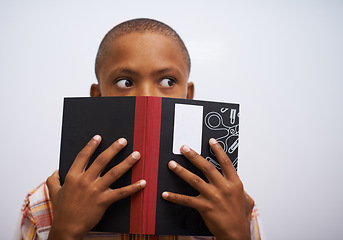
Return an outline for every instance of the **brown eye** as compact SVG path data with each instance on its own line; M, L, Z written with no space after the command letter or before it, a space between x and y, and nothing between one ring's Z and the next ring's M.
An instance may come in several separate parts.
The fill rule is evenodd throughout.
M122 80L118 80L116 83L116 85L120 88L129 88L133 86L133 82L131 80L125 79L120 79Z
M160 85L163 87L168 87L168 88L173 86L175 84L175 80L169 78L165 78L161 80Z

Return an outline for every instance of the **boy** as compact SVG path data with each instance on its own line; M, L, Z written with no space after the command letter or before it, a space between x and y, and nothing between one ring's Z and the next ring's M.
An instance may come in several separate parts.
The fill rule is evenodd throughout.
M99 175L110 160L128 143L123 137L114 142L111 146L98 156L91 166L85 171L89 159L101 141L101 136L95 135L79 153L70 169L63 186L61 187L57 171L42 185L28 196L23 213L22 229L23 237L30 239L42 238L55 239L83 239L89 232L98 222L106 210L112 203L142 190L148 183L144 179L125 187L118 189L110 189L109 186L134 165L140 158L139 152L134 152L102 177ZM104 38L100 45L96 60L95 68L98 84L92 84L90 93L92 97L109 96L154 96L193 99L194 85L188 81L190 70L190 60L186 47L175 31L163 23L149 19L135 19L120 24L113 28ZM207 183L172 160L168 163L168 167L200 193L197 197L186 196L168 192L164 192L162 196L165 200L192 207L198 210L209 229L217 239L249 239L257 229L249 230L256 222L252 212L254 204L253 200L244 192L243 185L230 161L224 151L215 140L211 139L209 143L217 157L223 171L223 175L218 172L215 167L187 146L182 146L181 151L183 155L204 172L209 181ZM122 238L143 238L148 236L117 235L109 239Z

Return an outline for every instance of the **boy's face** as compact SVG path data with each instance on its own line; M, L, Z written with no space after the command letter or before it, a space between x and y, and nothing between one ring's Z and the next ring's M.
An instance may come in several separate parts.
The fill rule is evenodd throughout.
M168 37L155 33L130 33L119 38L114 41L109 50L109 54L104 59L98 71L98 84L93 84L91 88L91 97L106 96L152 96L193 99L194 87L193 83L188 83L188 67L179 46Z

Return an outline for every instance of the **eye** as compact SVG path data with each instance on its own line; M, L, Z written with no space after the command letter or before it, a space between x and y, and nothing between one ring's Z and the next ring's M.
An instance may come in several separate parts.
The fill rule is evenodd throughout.
M130 80L126 79L122 79L117 81L116 80L116 85L120 88L129 88L133 86L133 82Z
M161 80L160 85L163 87L168 87L168 88L173 86L176 82L174 79L169 78L165 78Z

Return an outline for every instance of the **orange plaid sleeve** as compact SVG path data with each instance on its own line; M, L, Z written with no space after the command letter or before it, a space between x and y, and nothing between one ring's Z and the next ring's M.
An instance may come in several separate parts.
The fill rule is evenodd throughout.
M265 238L263 234L261 223L261 221L259 218L259 213L257 208L255 206L252 213L252 216L250 224L251 240L259 240L263 239L264 240Z
M21 211L22 216L20 229L21 231L21 240L43 240L48 238L49 233L52 223L53 216L52 205L49 195L46 183L43 183L27 195ZM128 240L214 240L214 237L186 236L161 236L125 234L90 232L84 239L95 239ZM259 240L264 239L261 235L261 227L259 219L259 214L257 208L254 208L251 220L251 240Z
M47 239L52 222L53 215L52 210L52 204L49 197L47 186L45 183L43 183L35 189L28 194L26 198L21 211L22 215L21 226L21 239L26 240Z

